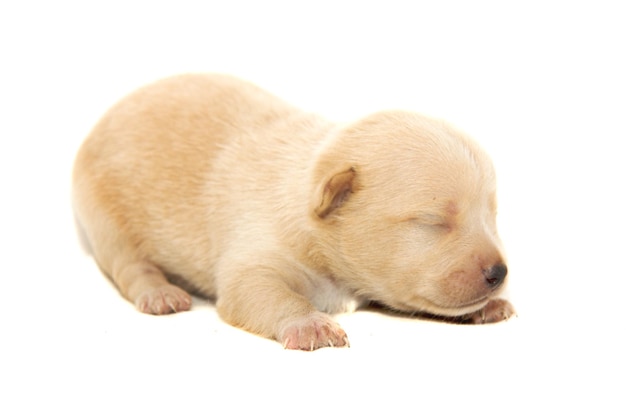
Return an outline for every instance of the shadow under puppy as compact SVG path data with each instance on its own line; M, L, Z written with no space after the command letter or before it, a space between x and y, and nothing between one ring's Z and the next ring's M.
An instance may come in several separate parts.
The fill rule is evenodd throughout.
M123 295L145 313L164 314L190 309L192 292L216 299L218 312L226 322L283 343L286 348L311 350L325 346L348 346L346 334L328 314L351 311L370 299L396 310L465 318L478 323L506 320L514 311L509 302L497 298L508 272L496 230L496 178L490 159L473 141L443 122L404 111L379 112L349 125L338 125L295 108L255 86L232 77L220 75L184 75L166 79L140 89L114 106L98 123L78 152L73 173L73 202L77 220L101 269L113 280Z

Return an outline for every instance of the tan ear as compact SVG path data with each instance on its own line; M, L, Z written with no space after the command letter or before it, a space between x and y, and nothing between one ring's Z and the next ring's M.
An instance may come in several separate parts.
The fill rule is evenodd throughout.
M317 193L317 205L314 210L317 216L324 218L334 210L342 205L349 195L354 189L354 182L356 175L356 171L354 167L350 167L340 172L336 173L322 183Z

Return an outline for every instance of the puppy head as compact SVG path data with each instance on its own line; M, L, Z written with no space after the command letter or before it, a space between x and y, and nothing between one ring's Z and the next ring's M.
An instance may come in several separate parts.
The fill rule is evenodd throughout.
M314 174L315 187L311 210L325 256L335 277L365 297L404 311L419 311L448 316L458 316L479 310L502 289L507 270L496 228L496 194L494 169L488 156L472 141L442 122L405 112L385 112L373 115L341 130L329 142L319 156Z

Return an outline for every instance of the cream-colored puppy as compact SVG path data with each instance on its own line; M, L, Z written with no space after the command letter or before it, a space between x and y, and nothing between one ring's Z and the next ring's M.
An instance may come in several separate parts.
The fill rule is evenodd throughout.
M396 310L463 318L477 323L505 320L514 312L509 302L497 298L507 273L496 229L496 190L494 170L488 157L475 143L445 123L408 112L381 112L341 127L301 111L254 86L231 77L218 75L184 75L163 80L139 90L113 107L96 126L78 153L73 175L73 198L77 220L101 269L110 276L123 295L145 313L164 314L190 309L192 292L216 299L219 313L229 323L281 342L286 348L310 350L326 346L347 346L347 335L328 314L349 311L367 301L375 301Z

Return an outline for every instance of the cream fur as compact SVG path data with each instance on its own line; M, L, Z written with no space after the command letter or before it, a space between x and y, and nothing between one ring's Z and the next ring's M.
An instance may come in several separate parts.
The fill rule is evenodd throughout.
M496 299L503 286L485 279L503 275L504 256L496 231L495 174L489 158L474 142L445 123L405 111L380 112L348 125L338 125L297 109L251 84L223 75L184 75L163 80L138 90L113 107L94 128L77 155L73 179L73 195L76 217L99 265L127 298L146 313L161 314L190 309L190 291L216 299L219 313L229 323L279 341L289 348L305 349L348 345L345 333L326 313L349 312L370 299L395 309L454 317L461 316L480 323L507 319L514 311L507 301Z

